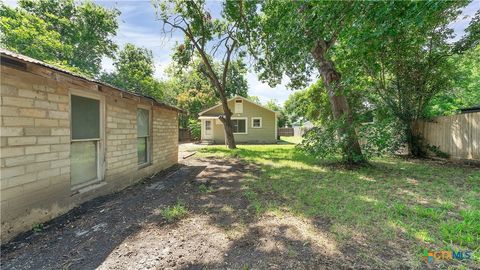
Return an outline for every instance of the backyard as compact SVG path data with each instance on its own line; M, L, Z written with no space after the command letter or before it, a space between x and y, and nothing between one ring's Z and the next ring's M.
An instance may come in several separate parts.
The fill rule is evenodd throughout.
M429 160L400 159L395 157L375 159L368 166L349 169L335 163L319 162L300 153L294 146L298 140L285 138L279 145L240 145L236 150L229 150L224 146L182 146L179 166L117 193L95 199L50 222L36 226L31 232L22 235L2 247L2 269L83 269L87 268L114 269L136 268L177 269L394 269L442 268L470 269L479 267L480 200L480 170L476 167ZM473 251L473 259L425 262L424 250L438 251L444 250Z
M259 216L265 213L273 213L277 215L291 214L309 219L321 231L327 233L344 253L353 253L358 265L390 266L395 268L408 267L418 268L425 264L424 250L474 250L474 260L465 264L466 268L474 266L479 267L480 233L480 170L477 168L430 160L403 159L394 157L373 159L368 166L351 170L333 163L319 162L297 151L294 145L299 139L284 137L284 145L245 145L231 151L223 147L209 147L202 150L202 155L224 156L238 158L259 167L260 172L248 174L244 187L244 194L248 199L251 209Z

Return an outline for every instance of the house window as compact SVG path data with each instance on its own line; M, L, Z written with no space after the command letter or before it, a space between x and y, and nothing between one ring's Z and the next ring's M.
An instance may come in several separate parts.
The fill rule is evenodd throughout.
M137 144L138 164L143 165L147 164L150 160L149 146L150 132L150 114L149 110L139 108L137 111Z
M252 127L255 128L262 128L262 118L260 117L253 117L252 120Z
M82 187L92 182L100 180L99 168L100 166L99 160L100 138L100 100L89 98L81 96L71 95L71 180L71 184L74 189Z
M243 113L243 100L239 99L235 100L235 113Z
M232 125L233 133L244 134L246 134L247 133L246 128L246 119L232 119Z

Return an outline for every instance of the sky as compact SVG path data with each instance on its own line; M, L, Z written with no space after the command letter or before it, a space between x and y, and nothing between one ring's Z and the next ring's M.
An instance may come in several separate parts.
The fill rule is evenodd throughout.
M114 39L120 47L127 43L131 43L137 46L144 47L151 50L154 56L155 70L155 76L160 79L166 79L164 71L171 61L172 48L175 46L176 42L182 42L183 38L180 32L176 32L171 36L166 36L161 32L162 24L156 19L153 7L149 0L143 1L132 1L119 0L115 1L94 1L107 8L117 8L121 13L119 20L119 27L117 35ZM276 100L279 104L283 103L293 91L286 88L284 84L272 88L258 80L256 74L250 72L246 75L249 87L249 95L259 97L260 101L264 103L272 99ZM468 25L475 12L480 9L480 0L475 0L464 8L461 15L450 26L454 29L456 36L453 40L457 40L464 34L464 30ZM220 1L207 1L207 7L213 15L218 14L220 6ZM104 58L102 62L102 66L105 71L113 71L113 63L112 59ZM10 5L16 5L16 1L12 0L6 2Z

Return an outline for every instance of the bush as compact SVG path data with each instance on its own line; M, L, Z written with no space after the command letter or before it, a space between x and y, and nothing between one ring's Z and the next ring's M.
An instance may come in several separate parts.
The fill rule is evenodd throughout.
M189 119L188 124L188 128L191 134L192 139L195 140L200 140L201 136L201 126L200 122L194 119Z
M378 156L389 153L393 153L398 150L402 143L401 132L398 132L398 124L386 118L385 120L362 124L356 129L352 126L346 126L341 120L337 121L332 121L325 125L312 128L305 134L302 142L299 146L300 149L308 154L320 159L338 159L340 156L343 161L345 157L342 150L348 142L346 136L341 136L337 133L340 128L344 128L348 132L357 132L362 151L363 157L357 157L360 159L364 158L368 159L374 156Z

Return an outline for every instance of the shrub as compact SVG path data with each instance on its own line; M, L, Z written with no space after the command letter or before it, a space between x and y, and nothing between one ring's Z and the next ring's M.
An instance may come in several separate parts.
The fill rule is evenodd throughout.
M189 119L188 124L188 129L189 129L193 140L199 140L201 136L201 126L200 122L194 119Z
M308 154L320 159L336 159L341 157L344 161L345 157L342 150L348 143L347 136L340 136L338 131L341 127L348 132L356 132L358 136L362 151L363 157L358 157L359 160L364 158L368 159L374 156L378 156L389 153L393 153L399 149L403 140L398 129L398 125L393 121L386 119L386 120L360 124L358 128L351 126L346 126L343 121L339 120L330 122L324 125L315 127L311 129L305 134L302 142L299 146L300 149Z

